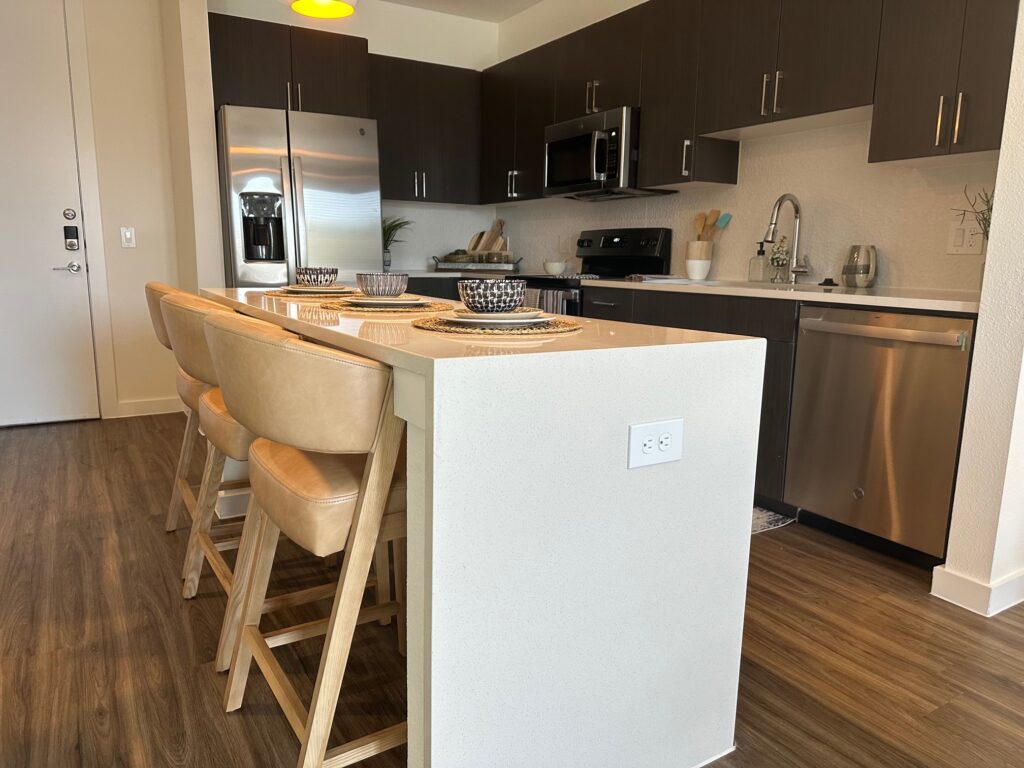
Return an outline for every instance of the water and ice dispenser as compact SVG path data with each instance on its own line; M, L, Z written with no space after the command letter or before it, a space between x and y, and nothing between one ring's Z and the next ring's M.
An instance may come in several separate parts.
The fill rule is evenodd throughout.
M286 262L283 222L283 207L284 203L282 195L273 193L243 193L238 196L241 210L244 244L244 260L254 262Z

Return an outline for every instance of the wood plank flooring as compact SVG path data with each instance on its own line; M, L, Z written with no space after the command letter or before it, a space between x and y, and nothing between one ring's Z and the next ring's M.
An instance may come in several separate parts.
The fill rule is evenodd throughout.
M228 715L221 710L224 678L211 669L225 599L207 568L196 600L181 600L179 572L188 533L165 534L163 520L184 417L170 416L0 429L0 766L290 766L297 758L298 744L261 676L253 674L242 711ZM1024 607L988 621L927 596L929 575L798 525L754 537L735 753L715 764L721 768L991 768L1024 767ZM344 684L333 744L404 719L404 668L393 625L360 627ZM312 585L337 577L326 565L284 545L271 590ZM319 655L319 640L277 650L303 697L309 697ZM396 768L405 764L404 748L361 763L369 768ZM325 605L296 610L287 620L316 618L327 610Z

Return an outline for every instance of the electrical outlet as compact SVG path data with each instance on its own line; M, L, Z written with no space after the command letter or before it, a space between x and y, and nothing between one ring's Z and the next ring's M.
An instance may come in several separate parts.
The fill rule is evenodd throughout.
M631 469L658 464L678 461L682 459L683 419L674 419L665 421L631 425L628 430L628 455L627 468Z
M984 240L980 228L973 222L966 220L962 223L958 220L950 224L947 249L947 255L979 255L983 254Z

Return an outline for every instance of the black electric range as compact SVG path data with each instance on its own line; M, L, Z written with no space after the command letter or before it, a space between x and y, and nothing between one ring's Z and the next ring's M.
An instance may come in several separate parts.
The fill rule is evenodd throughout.
M623 279L631 275L670 275L672 230L665 228L627 228L583 231L577 241L576 258L580 259L579 272L557 276L545 274L518 276L527 281L527 290L537 290L537 295L528 297L536 301L542 309L560 314L579 315L582 307L582 280Z

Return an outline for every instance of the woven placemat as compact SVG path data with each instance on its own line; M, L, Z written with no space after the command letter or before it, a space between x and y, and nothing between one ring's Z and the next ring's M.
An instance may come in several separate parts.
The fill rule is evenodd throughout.
M412 325L417 328L434 332L464 335L491 336L533 336L570 333L582 329L582 324L576 320L560 317L556 317L545 324L519 328L475 328L459 325L442 318L426 318L413 321Z
M445 312L454 309L452 304L441 302L436 302L414 307L361 307L350 304L342 300L332 302L322 303L320 308L348 313L387 314L419 314Z
M279 289L265 291L264 295L269 297L286 299L300 302L305 301L311 301L322 302L326 299L339 299L339 293L304 293L298 294Z

